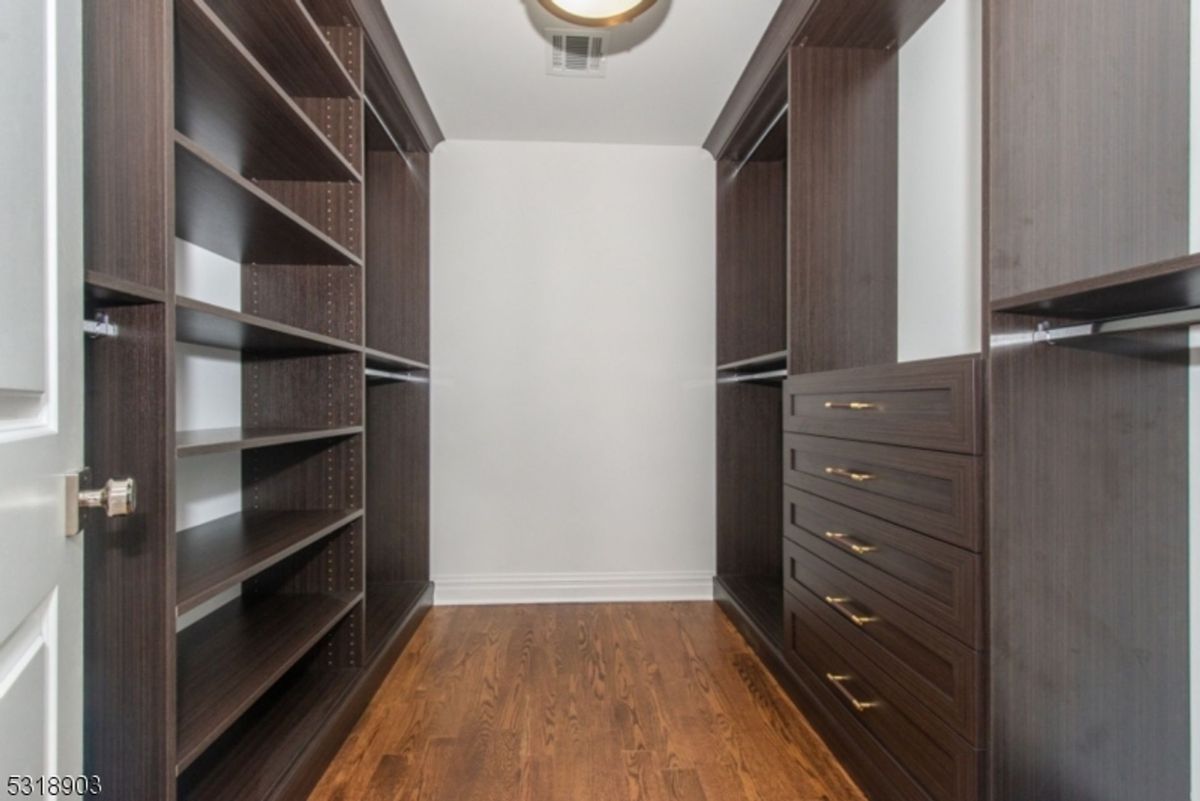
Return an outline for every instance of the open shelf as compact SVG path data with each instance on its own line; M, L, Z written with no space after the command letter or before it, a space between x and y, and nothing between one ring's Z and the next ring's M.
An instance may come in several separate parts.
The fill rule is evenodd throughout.
M361 181L361 175L203 0L176 0L177 39L176 58L176 126L243 176L259 179L326 181Z
M367 367L382 370L410 370L427 371L431 368L428 364L386 353L382 351L366 347L365 351Z
M765 577L761 576L720 576L719 579L728 593L742 608L745 613L763 632L774 645L781 646L784 640L783 624L784 620L782 576Z
M359 671L351 669L329 670L315 664L312 656L295 667L180 778L179 801L242 801L269 797L280 780L341 707L343 700L359 678Z
M753 371L762 372L785 368L788 355L786 350L779 351L724 364L717 366L717 372L728 372L732 371L747 372Z
M232 428L179 431L176 438L177 456L186 457L247 450L319 440L346 438L363 432L361 425L327 429L299 428Z
M249 352L274 354L360 352L362 348L355 344L243 313L184 297L176 297L176 339L181 342L212 347Z
M179 532L177 548L177 614L181 615L230 588L250 578L360 518L362 511L333 510L329 511L253 511L241 512Z
M358 88L302 2L298 0L206 0L209 6L256 59L291 97L352 97L358 95Z
M85 286L88 300L99 305L133 305L150 302L165 303L166 295L163 290L142 285L135 282L109 276L89 269L86 273Z
M342 593L330 595L297 595L279 594L260 599L238 598L179 634L178 653L178 773L183 771L260 697L345 617L362 598L361 594Z
M365 645L368 658L372 657L386 646L402 622L407 619L410 612L430 586L427 581L406 581L389 583L377 582L368 582L366 593L366 640Z
M266 192L223 164L210 152L182 133L175 133L176 171L177 236L240 263L284 264L361 265L361 259Z
M1037 315L1077 320L1096 320L1172 311L1200 307L1200 253L1180 258L1141 266L1094 278L1068 283L1036 292L992 301L991 308L996 312Z

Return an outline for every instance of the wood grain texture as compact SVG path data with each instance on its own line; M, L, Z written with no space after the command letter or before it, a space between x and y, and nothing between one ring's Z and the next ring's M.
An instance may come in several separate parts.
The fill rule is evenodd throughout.
M883 49L892 50L900 48L929 18L942 4L943 0L819 0L803 25L797 41L808 46L823 47Z
M1188 342L1186 330L1089 340L1074 346L1018 346L992 350L993 433L992 532L990 539L994 801L1083 798L1106 801L1136 798L1187 798L1189 790L1188 557L1189 528L1188 415ZM1039 318L996 316L996 334L1029 332Z
M786 161L770 162L750 161L741 166L725 160L717 164L717 364L736 362L784 350L787 343L787 173Z
M373 151L368 154L366 280L366 342L372 348L427 364L430 357L430 163L428 153L405 154Z
M862 797L714 604L644 605L437 608L430 614L310 799L424 799L576 801L659 800L864 801Z
M363 334L363 272L362 268L331 265L276 264L270 265L255 264L242 266L242 307L246 313L356 344L361 343Z
M366 489L366 522L368 530L367 584L389 585L399 582L426 582L429 578L430 539L430 396L428 384L390 383L370 385L367 390Z
M723 576L773 577L779 575L782 522L782 474L780 454L781 422L781 394L778 387L737 384L717 387L717 573Z
M895 363L897 358L898 160L898 64L895 52L797 47L791 51L791 148L789 161L790 291L790 370L795 374Z
M1097 0L1084 5L1068 0L1009 0L986 3L987 61L986 256L992 300L996 301L1134 266L1182 256L1188 252L1189 70L1189 4L1184 0L1132 4L1121 0Z
M181 342L252 353L277 355L314 353L361 352L361 346L262 318L184 297L176 296L176 339Z

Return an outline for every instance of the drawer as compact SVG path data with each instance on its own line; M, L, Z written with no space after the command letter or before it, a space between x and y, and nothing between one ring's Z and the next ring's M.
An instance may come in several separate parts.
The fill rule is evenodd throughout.
M982 556L798 490L787 488L784 500L784 533L787 538L975 649L983 648L982 603Z
M983 706L983 667L981 654L973 650L791 542L784 541L784 586L808 611L808 617L822 621L907 689L910 695L971 743L982 744Z
M950 730L945 724L907 697L901 684L884 669L872 663L820 620L813 617L799 600L788 594L785 602L786 614L785 646L793 659L797 659L839 696L843 707L857 718L863 727L887 749L934 801L978 801L980 790L982 754Z
M863 443L797 434L785 434L784 481L791 486L974 551L981 551L982 515L982 465L980 457Z
M983 378L982 361L969 357L864 368L792 377L785 385L784 429L790 432L972 454L982 453L982 416Z

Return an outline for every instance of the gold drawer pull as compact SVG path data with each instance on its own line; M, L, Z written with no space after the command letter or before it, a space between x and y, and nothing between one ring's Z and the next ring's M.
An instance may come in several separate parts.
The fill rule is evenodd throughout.
M849 469L833 467L826 467L824 471L827 475L843 478L860 483L864 483L876 479L873 474L849 470Z
M879 405L875 403L863 402L839 402L827 401L823 406L828 410L832 410L853 411L857 412L864 411L875 411L880 409Z
M862 544L852 539L846 534L839 532L827 531L824 536L831 541L837 542L843 545L852 552L858 555L867 555L875 552L879 549L875 546Z
M850 610L847 605L852 603L852 599L843 597L824 596L825 602L843 616L857 626L863 627L871 623L878 622L878 617L871 615L860 615Z
M827 673L826 678L853 707L856 711L861 713L878 707L879 703L871 701L861 701L854 696L843 684L854 679L850 676Z

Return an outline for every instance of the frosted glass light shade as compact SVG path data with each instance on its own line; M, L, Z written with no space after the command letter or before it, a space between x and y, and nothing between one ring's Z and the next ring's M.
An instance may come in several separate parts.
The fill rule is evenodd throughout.
M574 24L596 27L605 27L617 25L632 20L653 6L657 0L539 0L542 6L558 17Z

